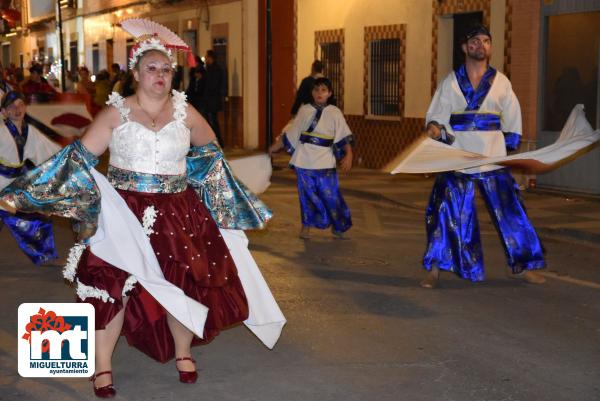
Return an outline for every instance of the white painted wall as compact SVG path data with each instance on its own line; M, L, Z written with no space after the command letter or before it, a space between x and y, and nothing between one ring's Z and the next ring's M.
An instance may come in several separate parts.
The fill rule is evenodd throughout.
M431 49L431 2L424 0L379 0L375 2L367 2L363 0L298 0L298 34L297 41L298 83L305 76L309 74L314 55L314 31L345 28L345 87L344 110L346 114L363 114L364 35L364 26L407 24L406 58L411 61L406 64L405 83L405 117L423 117L430 101Z
M372 2L361 0L298 0L297 75L298 82L310 72L310 66L314 57L314 31L345 28L345 113L363 115L364 35L364 26L400 24L407 24L405 87L405 107L404 116L422 118L425 114L431 98L430 93L431 89L432 3L428 0L379 0ZM491 0L491 19L490 28L493 38L493 53L491 63L501 71L503 67L505 0ZM438 47L438 79L442 79L452 68L452 20L441 19L439 26Z
M505 28L505 13L506 11L505 0L491 0L491 11L490 32L492 35L492 56L490 62L491 65L499 71L503 72L504 62L504 46L505 40L504 36Z

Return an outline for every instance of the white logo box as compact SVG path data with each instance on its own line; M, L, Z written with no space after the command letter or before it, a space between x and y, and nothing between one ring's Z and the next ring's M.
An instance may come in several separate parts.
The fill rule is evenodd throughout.
M95 313L92 305L85 303L22 303L18 309L18 372L23 377L89 377L94 373L95 357ZM70 325L69 329L65 328Z

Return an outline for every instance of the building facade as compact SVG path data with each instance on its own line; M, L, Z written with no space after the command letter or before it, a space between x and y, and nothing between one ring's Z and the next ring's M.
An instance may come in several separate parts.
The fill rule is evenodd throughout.
M598 79L598 61L600 54L600 0L378 0L374 2L347 0L62 0L64 58L69 69L85 64L94 72L118 62L124 69L132 40L119 26L119 21L131 17L151 18L177 33L202 56L209 47L215 49L228 77L228 99L222 118L228 147L264 149L289 120L296 86L308 73L314 59L322 60L334 85L335 94L356 138L356 164L370 168L382 168L414 141L422 133L426 110L438 83L461 62L457 42L467 24L476 20L490 27L493 38L492 66L508 75L521 104L523 115L523 138L521 150L530 150L553 142L574 104L584 102L588 118L595 129L600 126ZM13 63L26 67L33 61L57 62L60 48L53 0L12 0L11 7L22 10L22 23L0 38L3 64ZM600 152L596 150L553 172L537 177L538 184L547 187L600 194Z
M554 141L574 105L584 102L588 119L594 128L600 128L597 110L600 105L597 81L600 51L600 2L583 0L384 0L375 2L323 0L288 0L294 10L294 78L297 83L309 73L312 61L317 58L324 62L327 76L332 79L338 101L356 137L356 160L359 165L372 168L382 168L417 138L423 130L425 113L438 82L462 62L459 39L467 25L476 20L489 27L493 38L493 53L490 64L510 78L521 104L523 117L523 139L520 151L535 149ZM600 152L596 150L551 173L537 177L538 185L554 188L594 193L600 193Z
M244 80L245 74L258 75L257 62L252 63L252 57L256 59L257 40L258 22L258 0L154 0L150 1L130 0L63 0L61 9L64 58L67 69L73 71L79 66L85 65L94 74L116 62L126 70L129 51L134 42L133 38L119 27L119 21L128 18L148 18L164 25L184 39L197 55L202 56L211 48L216 52L218 63L227 71L227 94L221 124L225 142L229 148L258 147L258 119L251 114L258 101L257 89L252 87L252 79ZM59 72L60 48L55 0L13 0L14 6L22 9L22 23L8 36L4 35L2 42L6 55L1 62L6 65L12 63L27 68L32 62L55 63ZM183 89L188 84L188 70L185 61L185 55L179 54L179 63L185 66Z

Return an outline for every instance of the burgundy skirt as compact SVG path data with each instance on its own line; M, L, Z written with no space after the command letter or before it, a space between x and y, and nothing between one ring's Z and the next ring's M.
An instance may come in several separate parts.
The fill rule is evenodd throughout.
M204 330L204 339L194 337L192 346L210 342L223 328L246 320L248 316L248 305L234 262L216 224L208 211L198 198L193 189L189 188L183 192L172 194L156 194L117 190L141 223L146 207L153 206L158 212L152 228L154 232L149 238L163 273L167 280L183 290L186 295L196 300L209 308ZM167 324L167 312L141 285L137 284L126 294L129 298L125 310L125 317L122 334L126 336L128 343L158 361L165 362L175 357L174 342ZM123 307L122 292L129 274L109 264L93 254L88 247L81 256L77 271L77 277L81 283L106 291L114 299L114 303L91 297L79 302L91 303L95 307L97 331L103 329Z

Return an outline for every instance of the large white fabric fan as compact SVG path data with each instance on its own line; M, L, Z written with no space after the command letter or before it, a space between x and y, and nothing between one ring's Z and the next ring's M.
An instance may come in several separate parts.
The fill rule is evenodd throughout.
M145 19L134 18L125 20L120 23L123 29L136 38L139 38L145 36L156 36L169 47L171 47L183 50L187 50L189 47L179 36L164 26L156 22Z

